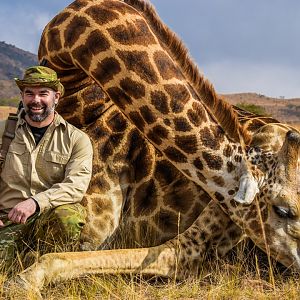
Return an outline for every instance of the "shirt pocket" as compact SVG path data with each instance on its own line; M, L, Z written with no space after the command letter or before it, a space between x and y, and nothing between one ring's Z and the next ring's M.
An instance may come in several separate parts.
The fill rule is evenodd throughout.
M13 177L15 181L19 178L19 179L23 179L27 177L28 175L29 156L29 152L27 149L25 144L20 143L12 142L7 153L2 175L9 177Z
M65 172L66 166L69 160L69 156L64 154L54 152L46 151L44 155L44 160L45 166L44 166L47 171L47 175L52 183L55 183L62 182L65 176Z

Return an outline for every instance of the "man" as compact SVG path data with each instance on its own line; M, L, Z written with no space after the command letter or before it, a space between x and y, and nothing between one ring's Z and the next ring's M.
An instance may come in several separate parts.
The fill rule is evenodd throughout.
M42 66L34 66L26 70L23 79L14 79L21 91L23 107L19 113L15 131L15 136L10 145L3 166L0 181L0 261L4 262L9 265L19 250L23 250L25 245L32 247L31 243L37 244L44 240L49 244L53 244L59 241L70 242L77 241L85 221L85 210L79 203L87 189L90 181L92 169L92 146L88 136L67 122L55 112L55 107L64 92L64 88L57 77L56 72L49 68ZM3 124L0 128L0 136L3 136Z

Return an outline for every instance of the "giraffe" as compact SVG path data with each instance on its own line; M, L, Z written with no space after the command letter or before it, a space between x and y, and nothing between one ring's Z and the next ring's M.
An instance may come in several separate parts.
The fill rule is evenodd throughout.
M238 121L237 116L229 105L218 98L212 86L201 76L182 45L158 18L153 9L145 2L137 0L74 1L47 25L42 36L39 52L40 59L46 59L58 72L63 81L77 90L86 87L93 79L102 90L136 129L156 150L166 162L170 163L190 181L203 189L212 198L195 219L192 225L167 242L149 248L123 249L68 253L46 254L39 262L23 272L20 276L24 283L37 288L52 280L73 277L89 272L94 273L134 272L172 276L183 276L196 271L203 253L213 240L219 240L220 236L215 235L213 225L218 231L226 226L227 219L235 223L259 246L287 266L300 267L298 251L299 227L299 196L295 189L297 182L296 173L300 142L300 134L290 131L286 134L282 146L278 152L266 152L251 148L250 159L247 161L246 146L250 141L250 137ZM98 120L89 127L100 142L102 133ZM129 174L126 169L117 183L126 189ZM111 210L117 209L118 221L123 207L118 199ZM91 197L101 190L92 183ZM107 196L114 197L123 191L116 190ZM229 216L216 221L218 213ZM105 185L98 177L97 186ZM90 112L94 117L98 112Z

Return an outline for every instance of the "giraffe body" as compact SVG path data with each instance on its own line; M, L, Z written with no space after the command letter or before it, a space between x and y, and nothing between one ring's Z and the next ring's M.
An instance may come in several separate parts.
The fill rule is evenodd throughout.
M200 75L181 44L158 18L152 8L144 2L136 0L114 1L79 1L74 2L51 21L44 30L39 51L39 59L46 59L49 65L57 71L66 89L66 99L60 106L67 120L78 126L83 126L93 141L95 156L94 176L84 201L89 213L89 223L82 237L83 249L94 249L99 242L109 246L123 236L122 225L128 233L132 227L134 233L122 246L153 246L149 248L54 254L47 254L37 263L20 275L23 281L38 288L46 282L72 277L87 273L118 273L135 272L179 277L196 272L204 252L217 247L222 255L239 241L245 232L260 247L287 266L300 267L298 248L300 220L299 195L297 191L297 163L299 155L300 135L295 132L282 131L279 140L269 149L246 151L251 139L247 131L238 121L237 115L227 103L217 97L211 85ZM251 204L247 205L233 200L236 194L241 195L240 199ZM259 191L253 202L255 194L251 193L257 187ZM99 214L102 220L94 221ZM247 180L239 182L243 175ZM100 88L93 86L93 80ZM74 104L68 110L68 103ZM150 238L144 239L147 232Z

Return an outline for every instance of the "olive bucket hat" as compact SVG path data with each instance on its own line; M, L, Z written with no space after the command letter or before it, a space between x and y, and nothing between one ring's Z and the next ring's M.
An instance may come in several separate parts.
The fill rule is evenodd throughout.
M62 96L64 93L64 88L60 81L57 77L57 75L55 71L47 67L43 66L34 66L29 68L25 71L23 79L21 79L15 78L15 81L20 90L23 91L24 87L29 86L43 86L48 87L56 91L60 91Z

